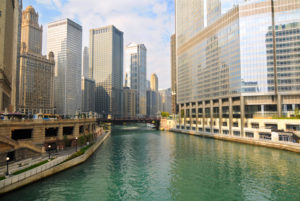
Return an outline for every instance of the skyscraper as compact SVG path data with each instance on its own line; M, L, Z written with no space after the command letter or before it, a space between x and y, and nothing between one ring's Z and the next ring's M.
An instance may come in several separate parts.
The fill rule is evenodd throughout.
M151 76L150 81L150 89L153 91L158 91L158 78L156 74L154 72Z
M176 83L177 85L176 65L176 36L174 33L171 37L170 52L171 50L171 86L172 104L172 112L173 114L177 114L178 110L177 102L176 100L177 88Z
M1 14L0 19L0 81L0 111L4 111L6 107L8 110L10 105L12 106L16 103L13 96L15 96L17 63L19 47L20 25L20 17L22 5L22 1L16 0L10 0L12 1L5 0L1 0L0 7ZM13 109L12 107L9 109Z
M55 56L55 76L54 80L55 96L55 105L57 113L67 115L72 115L76 113L76 111L80 110L81 104L81 70L82 48L82 27L78 24L69 19L65 19L54 22L48 24L47 45L47 52L53 51Z
M42 35L43 27L39 25L38 20L38 15L32 6L28 6L22 15L22 31L21 40L20 63L18 84L18 95L17 93L18 100L16 105L18 110L22 112L27 114L29 113L34 114L39 112L46 113L53 113L54 105L54 86L53 88L54 80L54 65L55 65L53 52L49 52L49 56L48 60L47 57L42 55Z
M94 79L96 83L96 91L95 98L96 112L106 115L111 115L115 117L122 117L122 102L123 68L123 32L119 31L116 27L112 26L108 26L90 30L89 51L89 66L90 78Z
M83 76L82 75L81 83L82 101L81 111L84 112L95 112L95 81Z
M158 108L160 112L168 112L170 115L172 111L171 103L172 105L171 100L171 88L167 88L169 89L163 89L159 90L159 108Z
M90 77L89 76L89 58L88 47L84 47L82 59L82 76L84 76L86 78Z
M126 48L125 66L126 72L128 76L128 86L132 89L136 90L136 111L137 115L145 116L146 114L146 98L147 82L146 78L147 64L146 66L147 61L146 60L147 50L144 44L142 44L130 43Z
M300 2L291 0L281 1L269 0L235 1L236 5L230 3L231 8L228 7L228 1L207 1L207 12L208 26L199 30L196 20L188 29L186 22L182 20L182 16L191 17L190 9L202 9L202 5L195 6L184 0L176 0L176 40L177 74L177 100L180 107L180 116L184 116L180 122L180 128L195 130L201 132L226 134L244 137L254 135L258 119L266 118L263 127L268 125L267 118L286 115L295 115L295 110L300 108L300 95L299 79L300 71L297 65L300 61L300 55L296 53L300 46L298 42L300 38L299 34L300 14ZM200 12L195 18L204 16ZM263 138L265 133L259 134ZM277 127L277 124L272 126Z

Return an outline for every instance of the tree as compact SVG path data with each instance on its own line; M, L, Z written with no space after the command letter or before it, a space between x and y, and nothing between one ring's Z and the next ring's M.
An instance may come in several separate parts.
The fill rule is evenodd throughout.
M169 113L167 112L161 112L161 116L164 118L165 118L169 117Z

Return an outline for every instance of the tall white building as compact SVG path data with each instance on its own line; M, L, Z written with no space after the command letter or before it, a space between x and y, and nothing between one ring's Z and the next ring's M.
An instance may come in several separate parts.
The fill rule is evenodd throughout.
M145 116L147 112L146 109L146 93L147 89L146 70L147 72L146 60L147 50L144 44L142 44L130 43L126 48L125 64L125 68L126 72L128 75L128 86L132 89L136 90L136 114L140 116Z
M54 84L55 104L57 114L71 115L75 114L80 109L81 105L81 73L82 31L82 27L78 24L69 19L65 19L54 22L48 24L47 45L47 52L54 51L55 59L55 73Z
M122 117L122 106L123 62L123 32L119 31L116 27L112 26L108 26L90 30L89 53L89 77L96 81L96 89L95 100L96 112L105 115L111 115L115 117Z
M88 47L84 47L82 59L82 76L84 76L86 78L90 77L89 76L89 58Z

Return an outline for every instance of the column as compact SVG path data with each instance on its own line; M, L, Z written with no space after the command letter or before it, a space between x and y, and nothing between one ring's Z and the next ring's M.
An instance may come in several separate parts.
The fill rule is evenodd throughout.
M206 121L205 115L206 117L205 108L205 102L203 99L202 104L202 131L205 132L205 119Z
M281 117L282 115L282 105L281 107L282 103L282 96L278 94L277 99L277 113L278 117Z
M186 129L186 104L184 104L184 129Z
M230 135L234 134L232 132L232 118L233 114L232 107L232 97L229 97L229 135Z
M244 96L241 96L240 99L240 110L241 126L241 136L244 137L245 137L244 129L245 123L245 105Z
M38 125L34 126L33 130L32 131L32 142L35 144L43 144L45 141L45 127L43 126L36 126Z
M181 112L181 104L179 104L179 126L181 130L181 119L182 121Z
M73 131L73 135L74 139L75 137L79 137L79 124L77 123L75 123Z
M222 99L219 99L219 134L222 134Z
M64 139L63 136L63 126L60 124L58 128L58 138L59 140L63 140Z
M189 104L190 106L189 112L190 111L189 113L190 115L190 130L192 130L193 121L192 112L192 104L191 101Z
M196 102L196 131L198 131L198 102Z
M213 125L214 122L213 111L213 100L210 100L210 130L212 134L214 133L213 130L214 123Z

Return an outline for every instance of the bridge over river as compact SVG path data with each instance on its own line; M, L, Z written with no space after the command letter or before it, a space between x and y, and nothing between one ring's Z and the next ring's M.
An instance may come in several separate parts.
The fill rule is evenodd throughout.
M121 125L125 123L143 123L152 124L158 131L160 127L160 118L115 118L111 119L103 118L98 118L97 120L98 124L102 122L105 123L110 123L118 125Z

